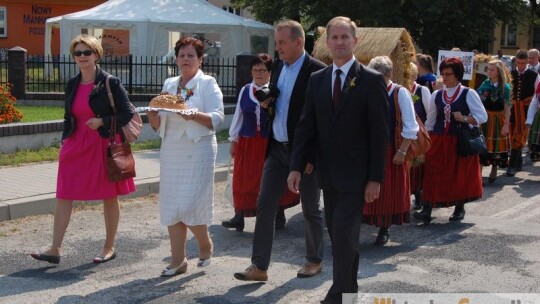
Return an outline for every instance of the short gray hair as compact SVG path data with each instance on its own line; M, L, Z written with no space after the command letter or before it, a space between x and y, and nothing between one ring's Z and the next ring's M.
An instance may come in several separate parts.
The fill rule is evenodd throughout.
M528 53L529 57L533 54L537 55L535 56L540 56L540 53L538 49L533 48L533 49L528 50Z
M391 60L388 56L376 56L369 61L368 67L373 69L379 72L385 76L387 77L391 76L391 75L393 68L393 64Z
M285 28L289 28L290 30L290 39L293 40L300 38L304 41L305 41L305 33L302 26L299 22L292 20L282 20L275 25L275 31L279 31Z

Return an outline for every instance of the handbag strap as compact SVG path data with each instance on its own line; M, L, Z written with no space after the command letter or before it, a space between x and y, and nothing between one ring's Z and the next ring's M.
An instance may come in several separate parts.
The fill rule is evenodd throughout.
M399 90L402 86L400 85L396 85L393 91L394 99L394 107L396 119L396 128L403 128L401 127L402 125L401 110L399 106L398 100Z
M110 104L111 108L113 109L113 113L111 121L111 129L109 141L111 144L115 142L116 138L117 126L116 116L117 112L116 109L112 92L110 86L110 79L113 75L107 75L105 83L106 85L107 94ZM120 132L122 142L125 142L125 136L122 129Z
M233 159L230 155L229 153L229 157L228 170L228 174L232 173L231 172L231 164L232 166Z

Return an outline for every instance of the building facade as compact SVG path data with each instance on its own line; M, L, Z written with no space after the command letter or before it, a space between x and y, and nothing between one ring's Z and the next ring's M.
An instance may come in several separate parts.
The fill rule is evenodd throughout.
M88 9L107 1L99 0L80 0L76 1L68 0L7 0L3 0L0 5L0 48L10 48L19 46L27 50L29 54L43 54L45 31L45 23L48 18ZM53 30L53 45L59 46L59 36L57 32ZM54 55L59 53L58 47L52 51Z
M26 49L29 55L40 55L44 54L45 29L45 23L48 18L85 10L106 2L106 0L2 0L0 3L0 49L8 49L18 46ZM126 40L127 31L118 30L120 31L107 30L99 33L90 33L101 37L105 48L108 45L116 45L118 40ZM237 15L248 18L252 18L249 10L233 8L228 0L206 0L210 3L224 10ZM51 48L51 53L55 55L60 53L59 30L53 28ZM116 53L123 55L121 50L116 49Z

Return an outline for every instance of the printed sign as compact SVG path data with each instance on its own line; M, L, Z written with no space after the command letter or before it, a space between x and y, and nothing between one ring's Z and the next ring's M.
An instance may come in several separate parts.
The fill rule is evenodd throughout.
M464 71L463 80L471 80L474 68L474 53L472 52L450 51L440 50L438 54L438 59L437 74L439 78L440 76L439 66L442 60L449 57L458 57L462 60L464 67Z

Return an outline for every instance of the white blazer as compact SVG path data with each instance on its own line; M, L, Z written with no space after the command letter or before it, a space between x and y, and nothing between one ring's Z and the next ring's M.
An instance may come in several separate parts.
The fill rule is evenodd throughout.
M162 111L159 112L160 120L159 134L164 139L165 127L168 119L179 119L184 121L182 125L189 139L191 139L195 142L199 141L201 137L215 134L215 129L224 121L224 116L223 95L216 81L212 76L205 75L200 69L195 76L187 83L186 88L193 90L193 95L187 101L189 107L198 109L199 112L203 112L210 115L213 128L209 129L201 124L190 120L186 121L181 116L174 113ZM165 80L163 87L162 92L166 92L172 95L176 95L178 90L180 76L176 76Z

